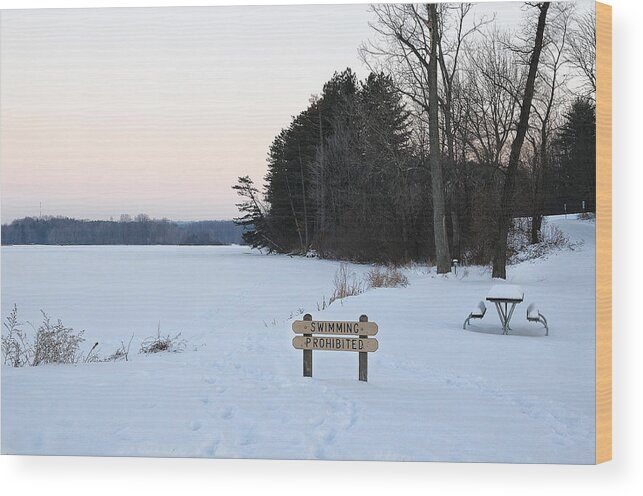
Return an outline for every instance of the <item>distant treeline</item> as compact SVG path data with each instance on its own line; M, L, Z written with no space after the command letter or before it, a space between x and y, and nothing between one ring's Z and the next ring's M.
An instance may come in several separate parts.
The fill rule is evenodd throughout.
M144 213L132 219L128 216L122 216L119 221L101 221L81 220L63 217L47 217L37 218L27 217L2 226L2 245L29 244L62 245L207 245L243 244L242 229L230 221L217 221L173 222L166 219L159 220L151 218Z

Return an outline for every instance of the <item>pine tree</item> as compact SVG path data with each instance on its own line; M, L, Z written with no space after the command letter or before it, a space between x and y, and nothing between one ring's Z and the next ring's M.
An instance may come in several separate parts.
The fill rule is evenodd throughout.
M315 184L317 180L317 163L319 151L332 129L332 124L338 117L348 98L356 93L356 79L351 69L342 72L335 74L331 80L325 84L320 98L312 102L308 108L295 117L287 128L283 129L270 146L268 157L268 171L265 177L266 185L265 199L269 207L267 213L276 241L288 252L305 252L313 246L319 224L318 206L322 204Z
M236 205L242 215L234 220L235 224L239 225L244 227L243 240L253 248L267 248L271 251L281 251L281 247L274 242L271 238L271 233L259 199L259 192L252 181L249 176L238 177L238 183L232 187L244 200Z
M564 198L570 209L580 209L584 200L587 211L595 211L596 179L596 116L594 103L589 100L581 98L574 102L565 117L566 121L558 136L557 147L563 194Z

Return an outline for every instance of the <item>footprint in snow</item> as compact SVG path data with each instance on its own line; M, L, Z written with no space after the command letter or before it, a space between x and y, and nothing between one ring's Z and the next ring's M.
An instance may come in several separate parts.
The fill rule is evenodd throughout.
M257 440L254 428L250 428L244 435L241 440L240 445L242 446L246 446L253 445L257 443Z
M326 443L330 443L334 441L336 437L337 433L337 429L331 428L323 435L323 439Z
M206 444L202 449L202 456L210 458L214 457L218 448L220 443L220 439L215 439L215 440Z

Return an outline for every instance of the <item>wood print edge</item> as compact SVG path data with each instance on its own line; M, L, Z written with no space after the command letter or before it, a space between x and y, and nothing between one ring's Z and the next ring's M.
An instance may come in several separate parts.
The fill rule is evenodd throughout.
M612 239L612 173L612 73L612 6L596 2L596 56L597 80L596 99L596 179L597 183L596 248L596 415L596 464L601 463L612 459Z

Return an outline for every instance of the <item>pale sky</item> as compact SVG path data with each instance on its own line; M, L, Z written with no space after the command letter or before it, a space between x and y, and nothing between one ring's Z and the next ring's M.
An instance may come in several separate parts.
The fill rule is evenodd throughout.
M374 34L367 24L372 18L367 5L308 5L292 6L69 9L14 10L0 13L0 121L1 213L2 223L27 215L38 216L41 201L43 214L98 219L117 218L122 213L141 213L178 220L231 218L237 215L235 194L231 189L238 176L248 174L261 185L266 169L267 150L274 136L308 105L309 98L336 72L350 66L362 79L368 73L358 57L358 46ZM503 5L507 18L518 19L520 4Z

